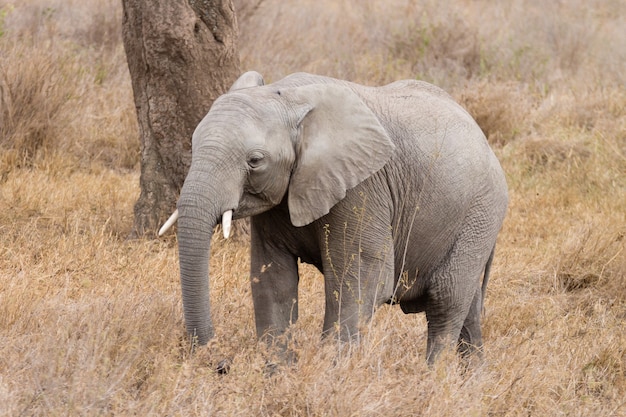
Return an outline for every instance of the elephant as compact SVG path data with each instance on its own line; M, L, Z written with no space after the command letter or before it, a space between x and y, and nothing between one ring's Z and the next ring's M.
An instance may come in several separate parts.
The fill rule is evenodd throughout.
M281 335L298 319L298 261L314 265L323 274L326 298L322 335L334 335L343 342L358 339L359 329L383 303L398 304L405 314L425 312L427 321L426 359L431 364L444 347L453 346L463 355L475 352L482 357L481 313L496 242L509 203L505 174L476 121L442 89L420 80L402 80L377 88L312 74L296 73L266 86L260 73L252 71L243 74L228 91L216 100L193 134L191 165L174 212L159 234L176 221L184 315L187 332L197 344L205 345L214 334L210 312L208 260L213 229L220 222L227 237L232 219L250 217L250 278L257 336L266 341Z

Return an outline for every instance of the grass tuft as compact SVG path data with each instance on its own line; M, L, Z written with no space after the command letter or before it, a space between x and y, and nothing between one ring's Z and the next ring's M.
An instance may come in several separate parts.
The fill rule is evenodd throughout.
M69 100L67 91L71 82L67 76L70 71L67 59L43 48L33 50L32 46L24 46L20 44L10 49L8 54L1 56L0 72L0 146L6 152L3 156L3 172L12 167L30 166L39 151L49 148L52 143L58 140L58 125L63 124L62 112Z

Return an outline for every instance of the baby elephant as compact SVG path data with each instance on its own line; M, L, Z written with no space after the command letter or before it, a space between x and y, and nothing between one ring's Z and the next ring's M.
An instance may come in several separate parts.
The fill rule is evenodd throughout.
M220 222L227 233L232 218L251 217L251 283L258 337L272 337L282 334L298 317L298 260L315 265L324 274L325 288L324 333L338 332L342 340L350 339L382 303L398 303L405 313L425 312L428 324L427 358L430 363L448 343L457 343L463 353L482 349L480 315L496 239L507 210L508 196L504 173L477 123L448 94L431 84L412 80L399 81L382 87L368 87L326 77L299 72L267 86L258 72L248 72L240 77L228 92L216 100L193 134L192 163L180 195L177 209L160 233L178 219L178 239L183 302L187 332L203 345L214 335L209 305L208 260L213 229Z

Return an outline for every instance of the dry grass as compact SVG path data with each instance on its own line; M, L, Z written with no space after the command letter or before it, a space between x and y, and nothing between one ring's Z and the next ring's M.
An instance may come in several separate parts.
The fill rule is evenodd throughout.
M512 203L500 239L488 294L485 324L486 364L466 372L451 353L430 370L425 364L425 317L404 315L394 306L379 309L359 346L338 346L320 341L324 286L318 273L305 266L301 284L301 319L291 332L299 361L268 376L265 366L272 354L256 342L247 274L249 253L242 242L216 240L211 261L214 316L217 336L210 346L190 356L182 319L175 236L155 241L125 241L132 224L132 206L138 195L138 140L129 79L120 40L121 8L118 1L35 0L0 3L0 415L441 415L542 415L603 416L626 415L626 89L625 3L619 0L556 2L537 1L453 1L445 9L436 1L349 2L345 1L241 1L241 47L244 69L259 69L270 82L297 70L311 71L374 85L415 76L445 86L476 117L496 149L508 176ZM224 357L232 361L229 375L217 375L214 367Z

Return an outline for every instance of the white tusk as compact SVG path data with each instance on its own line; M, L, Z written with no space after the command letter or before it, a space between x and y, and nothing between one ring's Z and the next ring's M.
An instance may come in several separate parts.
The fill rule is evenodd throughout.
M176 209L166 222L163 225L160 229L158 233L159 237L163 235L177 220L179 216L179 214L178 209Z
M231 231L231 223L233 211L229 210L222 214L222 224L223 234L225 239L228 239L229 236Z

